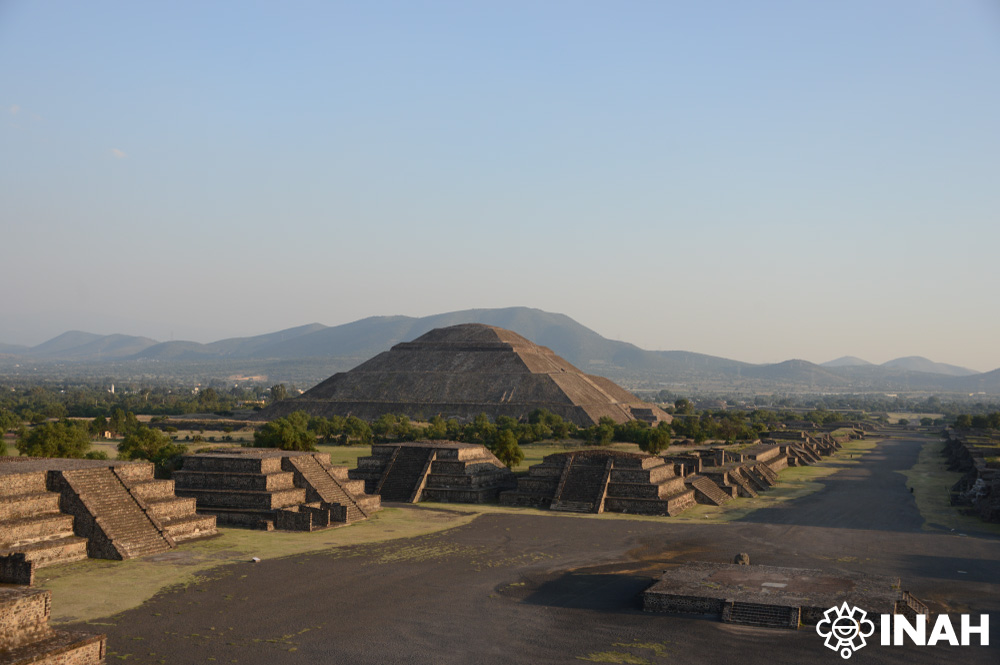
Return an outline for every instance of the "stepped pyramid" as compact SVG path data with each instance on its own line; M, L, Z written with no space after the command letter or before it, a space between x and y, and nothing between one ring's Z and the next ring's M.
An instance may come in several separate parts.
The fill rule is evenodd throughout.
M366 519L380 508L379 497L365 494L363 481L349 479L346 467L335 467L330 464L329 454L257 448L234 448L184 456L181 470L174 473L178 494L196 500L198 512L215 516L221 524L265 529L300 530L308 531Z
M377 494L385 501L416 503L421 500L443 502L482 503L495 501L500 491L515 486L514 474L482 445L447 441L424 441L373 445L371 456L358 458L359 467L348 472L351 478L364 481L368 494Z
M588 450L554 454L544 457L542 463L530 467L528 475L518 478L517 490L503 492L500 497L501 504L549 507L553 510L590 513L615 512L673 516L695 505L695 490L685 486L685 477L675 474L674 466L653 455L609 450Z
M0 581L31 584L35 570L50 565L75 561L89 557L121 560L168 551L179 542L216 533L215 519L195 514L195 501L175 496L173 480L154 479L152 463L67 459L27 458L0 458Z
M482 324L463 324L433 330L411 342L401 343L349 371L335 375L296 398L271 405L256 417L270 420L300 410L316 416L353 415L370 421L385 413L403 414L416 419L428 419L437 414L469 421L481 412L495 419L502 415L521 419L537 408L544 408L580 426L590 426L604 415L619 423L639 418L650 422L669 421L671 416L652 404L645 403L604 377L587 375L545 347L540 346L511 331Z
M49 626L51 602L51 592L17 587L0 588L0 664L20 665L25 664L99 665L105 662L106 636L56 630Z

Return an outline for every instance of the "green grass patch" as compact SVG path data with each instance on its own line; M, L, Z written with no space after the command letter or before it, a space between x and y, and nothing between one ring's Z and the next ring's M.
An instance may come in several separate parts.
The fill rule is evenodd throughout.
M36 575L36 586L53 592L53 622L58 623L88 621L111 616L138 606L163 589L192 583L211 574L212 569L226 564L250 561L252 556L266 560L310 552L335 550L346 546L381 542L433 533L469 523L476 516L454 511L430 510L406 507L384 508L368 520L348 526L313 532L268 532L229 528L221 529L218 537L184 544L164 554L124 561L91 559L71 564L44 568Z
M944 442L934 438L923 445L916 463L911 469L899 472L907 478L907 485L913 492L917 507L924 520L923 529L934 531L953 531L962 532L973 531L984 532L1000 535L1000 525L985 522L974 516L962 515L958 508L950 504L950 488L962 478L962 472L948 471L943 453Z

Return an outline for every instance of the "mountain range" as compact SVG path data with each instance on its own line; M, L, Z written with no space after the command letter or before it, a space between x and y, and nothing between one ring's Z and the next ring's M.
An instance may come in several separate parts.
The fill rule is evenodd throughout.
M4 368L18 362L102 364L137 363L168 375L173 366L221 363L231 369L247 367L247 374L266 364L269 374L280 374L281 363L296 363L300 366L349 368L401 342L411 340L432 329L467 322L478 322L510 329L539 344L546 346L587 372L606 376L633 388L684 390L908 391L983 392L1000 395L1000 370L984 373L915 356L900 358L878 365L850 356L819 364L794 359L772 364L755 364L686 351L648 351L623 341L609 340L567 316L524 307L473 309L423 317L391 316L371 317L333 327L316 323L256 336L225 339L206 344L187 341L159 342L150 338L71 331L33 347L0 344ZM323 374L306 378L317 382L327 377Z

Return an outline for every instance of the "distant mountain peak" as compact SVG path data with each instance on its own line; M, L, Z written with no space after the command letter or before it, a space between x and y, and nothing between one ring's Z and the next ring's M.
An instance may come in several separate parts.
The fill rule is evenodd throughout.
M842 367L867 366L873 366L873 363L870 362L855 356L842 356L842 357L829 361L820 364L821 366L829 368Z
M885 362L881 366L887 368L900 369L908 371L921 372L932 374L939 374L949 376L971 376L979 372L963 367L942 363L935 362L921 356L907 356Z

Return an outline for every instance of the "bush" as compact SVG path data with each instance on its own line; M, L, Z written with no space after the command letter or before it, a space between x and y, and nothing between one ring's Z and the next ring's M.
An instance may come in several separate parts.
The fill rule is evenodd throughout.
M118 458L124 460L146 460L154 463L157 469L161 474L168 475L179 467L181 456L187 452L187 447L176 443L169 437L158 430L140 426L125 436L118 446Z
M309 418L303 411L296 411L285 417L266 423L259 431L254 434L254 442L256 446L271 448L278 448L283 450L316 451L316 437L308 428Z
M90 447L90 437L87 425L78 421L63 420L56 422L45 422L22 430L18 440L17 447L20 454L27 456L42 457L84 458Z

